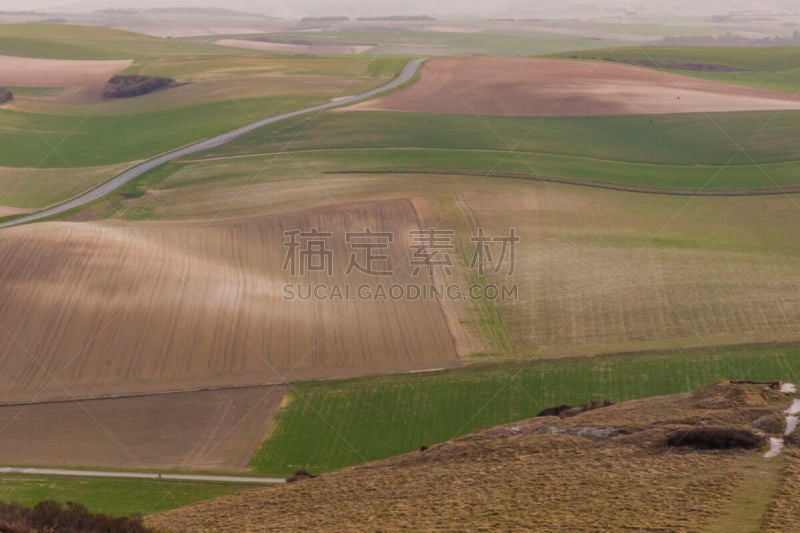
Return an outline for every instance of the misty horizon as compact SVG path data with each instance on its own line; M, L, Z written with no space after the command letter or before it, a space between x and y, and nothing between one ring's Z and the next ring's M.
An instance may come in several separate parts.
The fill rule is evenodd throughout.
M700 3L688 0L674 0L667 2L644 0L593 2L586 0L557 1L546 0L534 6L519 0L499 0L490 4L473 0L462 0L435 5L419 0L413 0L400 4L384 1L370 2L351 0L333 3L320 0L281 1L266 3L256 0L233 0L222 6L215 0L142 0L135 2L128 0L2 0L0 10L42 11L52 13L85 13L103 9L147 9L168 7L185 8L220 8L290 19L318 16L376 17L396 15L401 16L416 16L427 15L444 19L527 18L587 18L608 16L672 14L687 17L709 16L714 14L755 13L776 15L800 12L800 6L794 0L766 0L755 7L746 0L713 0Z

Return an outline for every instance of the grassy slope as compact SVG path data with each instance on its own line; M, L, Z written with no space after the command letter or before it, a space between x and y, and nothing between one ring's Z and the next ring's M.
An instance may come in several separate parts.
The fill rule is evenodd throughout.
M117 516L129 515L133 513L145 514L178 507L218 496L242 491L249 487L232 484L209 484L180 482L73 478L60 476L54 477L3 474L0 478L0 500L32 506L43 500L54 500L62 502L75 501L83 503L93 512L101 512Z
M309 153L306 157L329 162L329 170L354 169L419 169L517 172L632 185L693 189L705 186L710 189L761 188L800 184L796 162L800 157L797 139L800 112L759 112L649 116L521 118L513 117L481 117L374 112L329 113L322 116L288 121L248 135L228 145L206 153L205 157L221 157L290 150L356 150L324 153ZM357 151L371 148L410 148L427 150Z
M490 31L469 33L451 32L406 31L327 31L310 33L297 32L273 33L266 35L242 35L229 37L245 39L266 39L279 42L310 41L317 43L342 43L373 46L376 48L366 53L383 54L458 55L534 55L549 54L572 50L578 50L607 47L618 44L614 41L529 32L521 33L507 32L503 33ZM214 40L224 38L215 35ZM207 37L201 40L209 41L212 39Z
M180 146L225 132L262 117L303 107L323 101L324 97L294 97L289 95L238 101L223 101L159 112L109 116L97 115L93 116L47 115L0 110L0 123L4 126L0 135L0 144L15 146L15 150L3 151L0 155L0 166L36 167L40 168L94 166L147 158Z
M96 27L61 25L19 24L0 25L0 54L5 55L59 59L143 59L148 58L193 55L231 55L231 49L203 43L197 43L154 37L136 33ZM240 55L259 55L259 52L242 50Z
M308 383L295 386L291 402L277 415L275 429L253 458L252 465L260 472L283 475L299 468L320 472L407 452L481 429L533 416L544 408L564 403L575 404L607 399L618 401L689 391L719 379L799 380L800 376L800 344L708 349L524 363L510 363L473 367L427 374L416 374L323 383Z
M641 61L662 60L716 64L739 68L742 72L699 72L680 70L674 71L681 74L745 85L788 91L793 93L800 89L800 47L701 47L679 46L640 46L561 53L556 57L583 58L587 59L606 58L620 60L632 60Z

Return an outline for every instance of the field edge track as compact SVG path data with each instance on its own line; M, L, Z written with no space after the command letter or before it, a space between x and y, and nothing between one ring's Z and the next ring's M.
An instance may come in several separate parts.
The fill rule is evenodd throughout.
M485 178L498 178L513 179L547 183L552 183L643 194L679 196L730 197L769 196L800 194L800 185L757 189L724 189L716 190L694 189L677 189L617 184L609 182L584 180L534 174L453 170L444 171L419 169L421 170L407 169L381 170L349 170L327 171L324 174L367 174L376 175L407 174L454 176L465 176Z

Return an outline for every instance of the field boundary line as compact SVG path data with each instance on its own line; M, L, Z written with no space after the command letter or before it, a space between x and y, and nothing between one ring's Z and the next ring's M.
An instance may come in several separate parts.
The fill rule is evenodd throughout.
M151 472L114 471L31 468L0 467L0 474L44 475L53 476L86 477L118 478L129 479L139 479L163 481L212 481L230 483L275 484L286 483L285 479L264 477L211 475L178 474Z
M350 146L337 148L317 148L268 152L259 152L233 155L205 157L181 160L181 163L199 163L272 156L317 153L391 151L469 152L482 153L506 153L507 150L495 148L473 148L405 146L357 147ZM710 164L655 162L601 158L563 153L528 150L516 150L515 154L548 156L569 159L577 159L595 162L612 163L621 165L690 168L712 168L727 166L722 163ZM726 165L730 167L757 167L763 165L797 164L800 160L788 160L772 161L764 163L747 163L732 165Z
M643 194L682 196L729 197L774 196L800 194L800 185L776 188L756 189L749 190L745 189L732 190L728 189L715 190L701 189L677 189L621 185L608 182L582 180L541 175L516 173L494 172L488 174L480 171L449 171L401 169L393 170L353 170L327 171L323 174L413 174L455 176L467 176L514 179L550 183L554 183Z

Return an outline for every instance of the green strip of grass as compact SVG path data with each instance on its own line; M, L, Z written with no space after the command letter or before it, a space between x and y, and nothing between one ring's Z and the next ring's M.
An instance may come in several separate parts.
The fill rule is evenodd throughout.
M753 162L739 148L746 147L747 154L759 164L800 160L800 111L695 114L577 117L486 117L408 113L372 112L331 113L285 121L265 128L269 136L263 131L254 131L225 146L209 151L209 155L239 155L263 152L277 144L284 150L415 147L432 148L487 149L580 157L615 162L678 165L739 165ZM264 139L275 139L271 147Z
M134 513L147 514L183 506L195 502L227 494L236 493L251 487L233 484L219 484L141 480L92 479L55 476L28 476L5 474L0 477L0 501L12 502L32 506L43 500L53 500L61 502L73 501L83 503L93 512L99 512L117 516L126 516Z
M565 403L577 404L606 399L618 401L689 391L720 379L800 380L800 344L785 344L684 350L667 352L481 365L433 373L400 375L333 382L299 384L293 388L290 403L278 413L273 432L254 456L251 466L263 473L286 475L299 468L322 472L407 452L485 428L534 416L543 408Z

